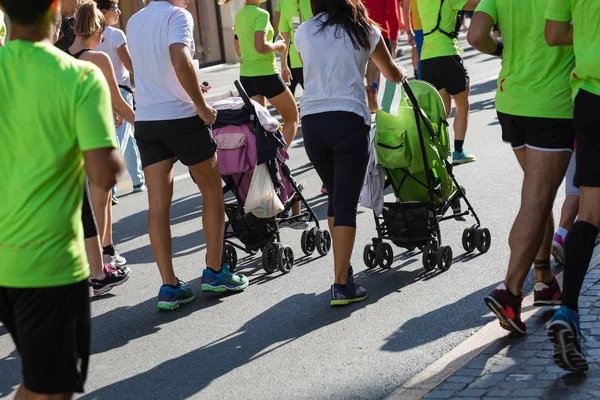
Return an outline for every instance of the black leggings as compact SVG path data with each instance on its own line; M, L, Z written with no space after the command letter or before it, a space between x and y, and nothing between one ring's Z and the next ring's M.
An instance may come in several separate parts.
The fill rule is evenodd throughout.
M304 89L303 68L301 67L299 68L291 68L292 78L292 80L290 86L290 90L294 96L297 86L299 85Z
M369 126L365 124L363 117L351 112L335 111L304 116L301 121L306 152L315 169L326 187L329 198L328 209L328 217L334 217L334 226L341 226L356 227L357 207L368 163Z
M90 203L88 190L87 179L84 183L84 192L82 210L82 220L84 231L84 238L86 239L94 237L98 235L98 232L92 208Z

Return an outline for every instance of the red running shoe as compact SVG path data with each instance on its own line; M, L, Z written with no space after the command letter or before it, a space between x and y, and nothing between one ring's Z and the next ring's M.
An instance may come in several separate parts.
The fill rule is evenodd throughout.
M536 283L534 289L534 306L544 306L561 305L561 300L562 294L561 289L555 276L553 276L553 282L549 285L545 283L541 282Z
M517 335L526 335L526 326L521 319L521 308L523 297L517 298L510 293L504 283L501 283L492 293L485 297L484 302L493 313L498 317L500 325L505 329Z

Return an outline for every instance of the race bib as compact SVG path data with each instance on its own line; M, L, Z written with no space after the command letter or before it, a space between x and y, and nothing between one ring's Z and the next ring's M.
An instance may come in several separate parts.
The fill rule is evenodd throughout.
M294 31L300 26L301 22L301 20L299 16L294 16L293 15L292 20Z

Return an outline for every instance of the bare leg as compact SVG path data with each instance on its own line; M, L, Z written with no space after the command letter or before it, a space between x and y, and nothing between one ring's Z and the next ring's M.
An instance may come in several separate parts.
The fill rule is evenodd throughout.
M86 252L91 271L92 278L97 278L101 276L103 272L102 247L101 249L99 237L97 234L95 237L85 239L85 244Z
M555 225L554 218L551 211L546 225L544 236L542 242L535 259L537 261L548 261L550 258L553 237L555 229ZM551 269L536 269L535 274L536 282L540 282L547 283L552 281L553 275Z
M15 400L69 400L73 398L73 396L71 393L51 394L53 395L43 394L38 394L27 390L23 384L21 384L18 389L15 395Z
M580 199L579 196L573 194L566 197L561 210L561 214L559 226L567 230L570 230L574 222L577 217L579 210L579 203Z
M216 272L220 272L222 261L222 253L224 233L224 203L222 189L221 178L218 168L217 156L216 154L210 159L188 167L192 174L202 195L203 208L202 211L202 223L206 238L207 258L207 266Z
M456 114L454 118L454 123L453 127L455 140L465 140L466 135L468 126L469 114L470 109L469 98L470 88L454 96L453 95L456 109Z
M113 235L112 228L113 224L112 213L112 200L110 195L107 204L107 209L106 214L107 218L106 223L106 230L104 235L104 239L102 243L102 247L113 245Z
M451 114L452 110L451 101L451 95L444 89L440 89L439 92L442 98L444 105L444 106L446 113L446 117L449 118Z
M172 258L172 240L170 226L170 209L173 192L173 159L169 159L147 166L144 170L148 192L149 205L148 218L148 228L152 250L162 278L163 284L176 286L178 283L173 267Z
M419 60L418 53L416 46L413 46L412 49L412 62L413 68L415 72L415 76L418 76L418 64Z
M111 200L111 191L107 192L92 184L90 184L90 189L89 191L92 208L95 216L101 243L104 245L106 233L108 229L108 206Z
M283 119L283 125L282 132L287 144L286 149L287 151L291 145L296 134L299 121L299 114L295 99L290 90L287 87L284 92L274 97L267 99L280 114Z

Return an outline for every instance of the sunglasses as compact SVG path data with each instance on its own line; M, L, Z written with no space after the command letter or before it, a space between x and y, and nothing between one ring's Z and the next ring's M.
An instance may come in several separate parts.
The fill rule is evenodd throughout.
M114 6L110 6L109 8L110 9L108 10L113 9L117 11L120 11L120 9L119 5L112 5Z

